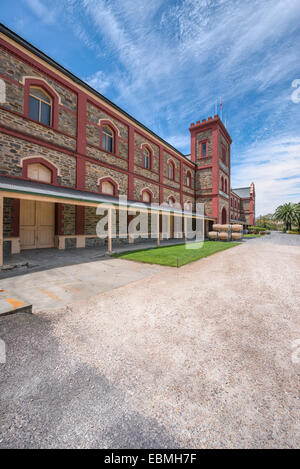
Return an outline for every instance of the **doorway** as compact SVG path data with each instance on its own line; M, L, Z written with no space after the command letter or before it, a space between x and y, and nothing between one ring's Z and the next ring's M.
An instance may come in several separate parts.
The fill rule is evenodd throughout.
M225 206L222 210L222 218L221 216L222 220L222 224L226 224L227 222L227 212Z
M21 249L49 248L54 247L55 217L55 206L53 203L28 200L21 200L20 207L20 239Z

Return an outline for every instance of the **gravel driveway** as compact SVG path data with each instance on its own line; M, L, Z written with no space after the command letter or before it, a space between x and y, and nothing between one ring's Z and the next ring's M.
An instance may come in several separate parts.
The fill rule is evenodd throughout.
M269 237L250 240L242 245L177 269L167 268L149 277L73 305L66 310L32 315L15 315L0 320L0 336L7 344L7 363L0 366L0 447L120 448L205 447L296 448L300 443L299 405L300 349L300 236L273 234Z

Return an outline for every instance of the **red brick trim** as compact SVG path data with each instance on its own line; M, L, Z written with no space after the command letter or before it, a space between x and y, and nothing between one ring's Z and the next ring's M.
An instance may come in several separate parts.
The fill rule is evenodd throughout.
M50 127L54 128L55 130L58 129L58 107L59 101L57 93L44 81L37 78L25 78L24 93L24 114L26 118L30 119L29 114L29 102L30 86L37 86L43 89L51 96L52 100L52 122Z
M76 213L75 220L75 224L76 234L79 235L84 235L85 233L85 207L76 205L75 212Z
M14 198L12 202L12 229L11 236L14 237L18 237L19 235L19 230L20 210L20 199L18 199Z
M61 203L55 203L55 234L58 235L63 235L63 204Z
M41 157L34 157L22 160L22 176L27 179L31 179L28 176L28 166L31 164L37 164L37 163L41 164L46 167L50 170L52 175L51 180L51 184L57 185L57 168L48 161Z

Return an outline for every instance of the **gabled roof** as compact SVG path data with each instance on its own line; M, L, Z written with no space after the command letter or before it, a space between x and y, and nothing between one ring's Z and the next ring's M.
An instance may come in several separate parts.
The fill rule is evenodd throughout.
M233 193L234 193L240 197L241 198L250 198L250 187L242 187L244 188L239 188L231 189Z

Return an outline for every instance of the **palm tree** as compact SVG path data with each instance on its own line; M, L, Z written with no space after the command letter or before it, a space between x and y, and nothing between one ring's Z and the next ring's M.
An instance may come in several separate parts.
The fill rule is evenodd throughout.
M294 205L294 220L296 224L297 222L298 226L298 231L300 235L300 202Z
M274 215L274 219L276 220L283 221L285 225L287 231L290 230L295 219L295 213L294 204L290 203L286 203L286 204L279 206L276 210Z

